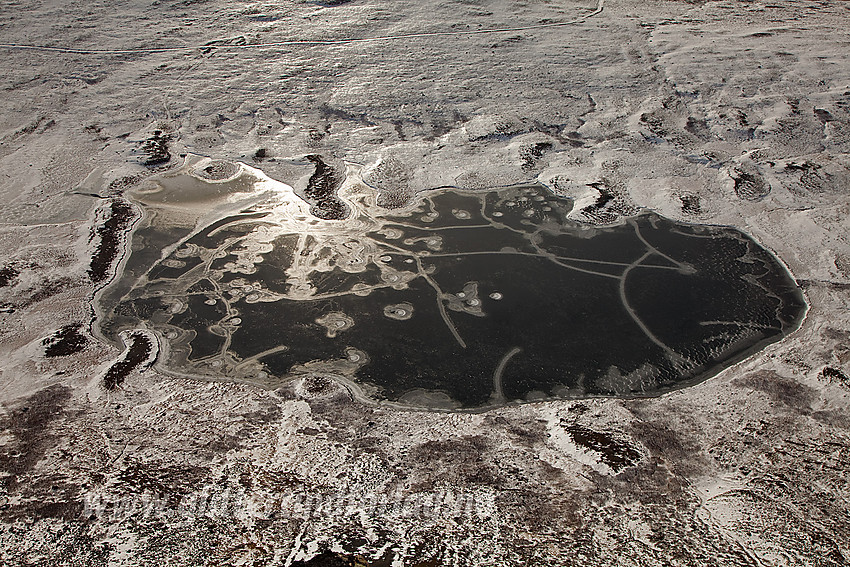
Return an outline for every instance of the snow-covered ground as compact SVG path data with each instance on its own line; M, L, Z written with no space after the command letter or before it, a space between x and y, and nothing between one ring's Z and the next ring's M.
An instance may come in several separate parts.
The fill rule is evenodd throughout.
M850 6L845 2L607 0L603 6L581 1L314 1L128 0L113 2L18 0L0 5L0 393L0 562L11 565L297 565L324 551L324 565L842 565L850 561L847 470L850 466L850 114ZM536 181L588 205L602 189L612 196L603 217L574 216L582 222L614 222L644 206L676 220L736 226L776 253L804 289L811 307L801 329L704 383L654 399L543 402L473 414L405 411L360 404L338 383L283 384L278 389L167 378L142 363L110 391L97 381L125 359L119 347L92 338L93 298L119 266L134 217L110 217L123 194L157 171L179 166L183 152L245 163L303 193L314 170L304 155L363 165L363 177L391 202L439 185L478 188ZM74 336L75 324L84 338L47 357L46 345Z

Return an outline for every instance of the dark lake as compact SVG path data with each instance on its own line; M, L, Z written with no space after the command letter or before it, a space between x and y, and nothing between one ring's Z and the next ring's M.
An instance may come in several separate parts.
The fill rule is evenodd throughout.
M476 192L442 188L425 193L404 209L387 210L375 205L375 191L360 185L340 192L352 214L346 220L320 220L309 216L309 206L289 197L265 197L251 206L201 219L201 227L176 228L164 221L161 202L140 199L149 216L137 227L124 273L101 300L103 333L112 338L123 329L145 326L158 332L168 347L161 367L177 374L257 383L272 387L309 372L339 378L362 396L420 407L477 408L538 399L651 395L700 381L798 327L807 306L799 288L777 259L742 232L724 227L680 224L648 212L615 227L589 227L567 219L572 203L535 184Z

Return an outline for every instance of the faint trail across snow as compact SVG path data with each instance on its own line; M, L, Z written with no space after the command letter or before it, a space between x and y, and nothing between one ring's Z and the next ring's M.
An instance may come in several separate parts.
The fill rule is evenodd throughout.
M0 44L0 49L27 50L89 55L151 54L155 53L180 52L209 49L224 50L263 49L298 45L309 46L339 45L381 42L433 37L481 35L509 33L559 27L577 24L597 15L603 11L604 0L599 0L594 11L569 21L545 23L517 27L480 30L414 33L361 38L347 38L331 40L288 40L251 44L215 44L214 40L203 45L172 47L118 49L81 49L21 44Z
M506 398L503 391L503 384L502 380L504 371L511 359L523 350L519 347L514 347L507 352L501 359L494 372L493 379L493 393L491 401L496 404L502 404L506 402Z

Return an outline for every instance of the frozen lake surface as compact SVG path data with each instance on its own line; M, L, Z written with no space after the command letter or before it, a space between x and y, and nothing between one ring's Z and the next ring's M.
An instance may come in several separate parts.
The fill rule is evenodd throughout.
M144 324L169 342L163 366L177 374L260 383L272 387L295 376L310 373L332 376L350 386L361 397L440 409L475 408L551 398L651 395L698 381L796 328L806 308L803 296L783 266L748 236L731 228L677 223L648 212L615 226L593 227L567 219L573 203L536 184L477 191L444 188L425 192L399 210L377 206L377 192L361 183L348 184L339 194L350 214L342 220L322 220L282 183L276 191L260 191L262 174L245 166L227 170L196 158L135 195L147 213L135 233L126 271L103 301L107 316L102 327L107 337ZM209 172L221 170L227 174L211 180Z

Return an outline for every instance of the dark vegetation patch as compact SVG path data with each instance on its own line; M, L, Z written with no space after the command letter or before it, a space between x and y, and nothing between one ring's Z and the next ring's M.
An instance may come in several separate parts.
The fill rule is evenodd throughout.
M813 112L820 122L824 124L828 122L835 121L833 116L828 110L818 108L814 108Z
M40 116L30 123L22 127L15 132L14 135L24 135L29 134L34 132L41 126L43 122L47 120L46 116Z
M550 142L540 142L533 144L520 147L520 157L522 160L522 170L526 172L530 171L535 168L537 163L544 153L552 148L553 144Z
M85 507L79 496L79 486L66 482L64 477L56 475L51 479L42 479L28 482L25 498L17 499L15 503L2 510L3 517L8 521L20 520L31 522L35 520L51 518L67 521L77 519Z
M502 416L495 416L485 420L494 427L499 427L515 441L527 446L531 446L537 443L544 441L548 435L542 423L538 421L518 422L515 420L509 420Z
M227 179L233 176L239 171L239 167L237 164L223 160L214 160L202 169L196 171L196 174L206 179L217 181Z
M691 440L683 437L678 433L665 424L655 421L640 421L632 424L632 435L641 442L653 456L660 458L671 464L677 473L686 475L698 474L705 464L705 458L699 445ZM635 413L639 414L639 410Z
M816 398L816 393L812 388L782 376L771 370L761 370L747 375L734 381L736 385L750 388L766 393L773 401L801 410L809 409Z
M508 46L513 44L517 44L522 42L526 39L521 35L516 35L499 40L489 46L492 48L500 48Z
M104 377L104 387L108 390L112 390L120 386L128 375L143 363L148 360L153 349L153 344L150 338L142 332L131 333L132 342L124 357L119 361L113 364L106 373Z
M650 113L641 114L640 121L646 124L651 133L659 138L664 138L670 134L670 130L666 127L664 117L659 111L654 111Z
M603 209L605 206L615 198L616 193L609 189L605 183L599 182L590 184L588 184L599 192L596 202L584 209L585 213L589 213Z
M55 125L55 121L42 115L43 116L39 116L28 124L16 130L10 135L6 137L6 141L13 141L23 136L34 133L41 134L50 128Z
M346 110L330 106L324 102L319 108L320 115L323 120L331 121L336 119L359 123L368 126L375 126L377 123L370 119L365 111L358 114L353 113ZM329 133L330 123L325 128L325 132Z
M40 288L38 288L19 307L27 307L35 303L45 300L62 292L74 285L74 281L70 278L61 278L44 283Z
M570 424L565 427L575 444L588 449L599 454L602 461L616 473L627 467L635 465L641 458L641 453L629 445L616 439L609 433L596 431L578 424Z
M100 82L105 78L105 74L100 76L79 76L71 77L81 81L87 85L91 86ZM101 131L101 128L95 125L92 125L85 128L87 129L92 128L96 128L98 133Z
M140 182L144 177L141 175L136 174L122 177L111 182L108 187L110 195L115 195L123 193L127 189L134 186Z
M90 279L95 283L101 283L107 278L113 263L118 254L122 237L130 227L136 215L134 209L128 202L118 199L111 199L108 216L104 223L95 229L95 234L99 237L100 241L92 258L88 272Z
M151 137L141 143L139 150L143 155L142 164L149 167L158 166L167 163L171 160L171 155L167 144L172 140L172 135L164 134L161 130L156 130Z
M412 448L409 454L417 466L433 472L415 488L427 490L442 482L460 482L465 484L498 485L502 479L498 470L483 457L487 447L487 440L480 436L466 436L460 438L427 441Z
M637 213L638 209L628 204L616 184L611 182L604 178L602 181L589 184L587 185L599 191L599 196L595 202L583 208L582 212L587 221L596 224L610 224L615 222L622 216L629 216Z
M264 160L269 156L268 151L264 148L260 148L255 151L253 157L253 161L260 162Z
M694 117L688 117L684 130L703 140L707 140L711 139L711 133L707 121L704 119L698 119Z
M744 171L741 169L736 169L732 178L734 181L734 189L737 196L742 199L748 201L759 201L768 195L771 190L769 185L757 171Z
M0 448L0 468L5 474L0 477L0 485L8 491L17 489L19 477L26 475L42 458L48 448L56 446L49 431L51 423L64 414L64 405L72 397L70 388L59 385L55 385L35 393L26 399L17 407L9 411L7 416L0 418L0 430L6 431L13 436L14 440Z
M827 327L823 332L824 336L828 339L841 342L850 341L850 331L848 331L831 327Z
M850 283L818 280L800 279L796 280L796 282L801 289L806 290L819 287L842 291L850 289Z
M14 299L0 304L0 312L13 313L18 309L25 308L63 292L80 283L69 277L60 277L55 279L49 279L42 281L37 284L22 290L18 290ZM0 283L4 284L0 288L14 285L22 270L29 269L37 269L42 267L35 263L13 262L0 271ZM53 265L63 267L68 264L61 264L61 256Z
M367 558L358 554L340 553L325 550L309 559L301 561L295 561L291 563L292 567L389 567L394 564L392 558L394 552L390 549L386 551L383 557L375 560ZM412 555L407 555L405 565L412 567L439 567L444 564L435 559L427 559L422 557L423 547L419 545L412 550ZM365 539L355 536L349 545L343 544L343 548L357 548L369 542Z
M799 185L804 191L817 192L822 190L824 181L821 177L819 171L822 166L809 160L805 160L801 163L791 162L785 165L784 170L789 173L796 173L800 175L800 180ZM792 184L791 189L797 188Z
M400 140L406 141L407 139L404 129L405 119L393 119L389 121L393 126ZM421 125L421 123L410 121L414 124Z
M278 421L282 415L280 406L274 400L266 400L260 404L258 409L240 414L249 424L253 425L257 424L264 425Z
M378 206L388 209L394 209L403 207L414 197L414 193L405 187L400 188L395 188L385 191L381 189L377 202Z
M845 385L850 385L850 378L840 369L828 366L825 366L820 373L822 377L831 380L837 380Z
M785 101L789 106L792 114L800 115L800 98L790 98Z
M567 124L552 124L544 123L538 120L533 120L528 129L529 132L539 132L557 139L560 143L574 147L581 147L585 144L581 139L582 137L580 133L574 130L567 131ZM592 109L584 114L590 113L595 106L595 102L588 96ZM585 122L580 120L583 124Z
M5 548L0 553L1 559L9 562L4 565L19 567L24 565L33 566L74 565L90 567L108 567L114 564L113 558L116 547L114 543L104 540L102 536L93 530L90 524L78 517L68 515L64 523L47 530L41 529L42 525L32 523L33 516L22 518L27 528L17 529L9 526L4 529Z
M269 14L259 14L255 15L251 15L247 16L248 20L256 22L274 22L280 20L281 18L280 16Z
M319 218L325 220L340 220L345 218L349 215L348 207L337 197L336 192L344 180L344 173L325 163L319 155L309 155L305 157L315 165L315 171L309 180L305 193L307 200L311 205L310 213Z
M700 197L698 195L686 194L679 197L682 204L682 212L686 214L696 215L702 212L700 201Z
M446 114L438 116L431 120L425 127L430 130L426 134L425 139L428 141L433 141L451 132L461 124L467 121L467 118L455 109L450 117ZM502 135L497 133L494 138L504 140L509 139L510 135Z
M369 564L364 560L355 556L344 555L326 551L308 560L302 561L294 561L291 567L365 567Z
M124 485L124 490L128 492L139 493L149 492L162 496L178 497L196 489L208 479L210 473L207 469L195 466L163 465L158 462L141 462L132 459L126 467L118 473L117 480Z
M20 273L18 269L11 265L7 265L0 269L0 287L7 287L14 282L17 277Z
M391 552L388 552L383 558L376 560L370 560L362 556L354 554L342 554L329 551L324 551L307 560L301 561L295 561L291 563L291 567L389 567L393 564L391 558ZM439 567L443 564L431 559L422 560L418 559L411 560L408 555L408 562L405 564L411 567ZM416 549L414 555L420 550ZM367 542L363 539L363 543Z
M414 193L410 186L408 173L403 163L393 157L389 157L380 163L378 177L378 184L379 194L377 198L377 206L389 209L399 208L405 205L414 197Z
M0 507L0 513L5 521L23 520L30 522L44 518L57 518L67 520L78 517L83 505L79 498L79 485L72 479L51 467L38 466L50 452L62 451L56 431L56 422L68 413L66 406L71 397L71 388L58 384L39 391L25 399L0 417L0 431L8 434L7 441L0 449L0 494L15 496Z
M820 165L817 164L808 160L805 160L801 163L790 162L786 164L784 169L787 171L810 171L815 170L820 168Z
M551 531L553 520L557 518L560 526L569 530L566 526L577 528L583 524L579 510L583 505L575 501L572 495L565 494L566 491L557 493L545 485L533 488L524 483L527 488L516 488L497 492L496 505L500 511L505 511L508 522L515 521L535 533ZM556 482L563 482L564 471L557 468L557 472L549 470L550 477ZM524 562L507 564L527 566L537 566L542 564L535 560L539 556ZM527 482L525 474L515 467L515 476ZM538 464L550 469L551 465L541 458ZM430 565L443 565L438 563Z
M311 397L315 397L326 396L338 392L340 389L336 381L326 377L313 375L315 376L307 376L302 383L304 391Z
M320 141L326 136L327 132L324 132L314 127L311 127L308 132L309 139L308 144L312 147L318 146Z
M88 340L80 331L82 325L78 323L63 326L50 337L44 339L42 343L45 348L45 357L51 357L67 356L81 351L86 347Z
M746 113L739 109L735 109L727 113L719 113L718 118L731 121L730 127L727 131L726 137L731 136L739 139L748 140L752 140L756 129L750 124L749 119Z
M94 138L101 142L109 140L111 138L106 134L104 134L102 127L96 124L92 124L85 126L85 131L89 132ZM95 84L98 80L92 83L88 83L85 79L81 79L88 84Z
M576 131L570 131L565 134L560 140L562 143L567 144L573 147L582 147L586 144L581 139L581 134Z

